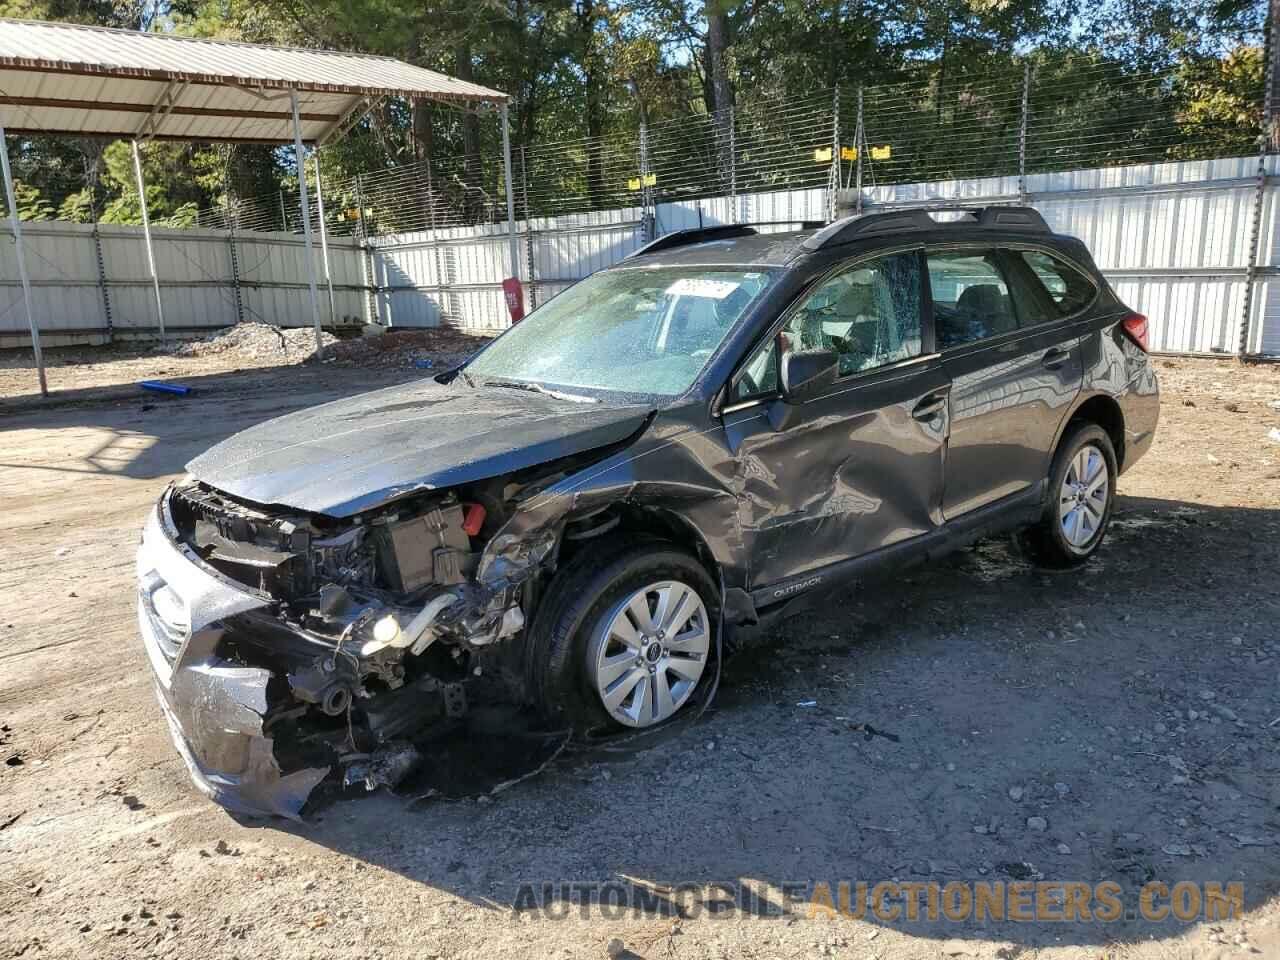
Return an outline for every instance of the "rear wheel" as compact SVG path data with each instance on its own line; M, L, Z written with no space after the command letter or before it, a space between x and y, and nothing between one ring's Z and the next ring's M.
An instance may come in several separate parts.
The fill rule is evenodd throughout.
M1038 563L1051 567L1067 567L1082 563L1095 553L1104 538L1110 520L1118 471L1113 445L1107 432L1093 423L1083 423L1070 429L1061 442L1051 470L1045 507L1039 523L1025 531L1024 542Z
M528 677L535 704L548 720L585 730L608 725L635 728L651 727L664 723L690 705L713 673L719 597L715 584L697 559L670 543L631 540L600 551L583 551L557 574L538 613L530 638Z

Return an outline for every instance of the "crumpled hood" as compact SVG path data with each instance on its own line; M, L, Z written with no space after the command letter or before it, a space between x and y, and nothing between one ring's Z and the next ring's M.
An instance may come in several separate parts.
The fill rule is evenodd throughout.
M343 518L416 491L442 488L487 478L623 441L642 426L651 409L647 406L578 403L524 390L495 387L470 388L459 381L445 386L428 379L332 402L267 421L230 437L190 462L186 468L198 479L226 493L259 504L271 504Z

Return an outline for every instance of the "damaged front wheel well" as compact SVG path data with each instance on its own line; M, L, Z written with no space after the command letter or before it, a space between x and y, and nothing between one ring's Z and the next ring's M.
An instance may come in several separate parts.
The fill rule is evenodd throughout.
M684 518L667 509L628 502L614 503L602 511L594 511L581 517L571 518L565 529L559 552L559 562L566 562L582 550L604 538L623 537L634 540L654 540L665 541L684 549L697 559L714 583L721 583L721 570L719 564L699 532Z

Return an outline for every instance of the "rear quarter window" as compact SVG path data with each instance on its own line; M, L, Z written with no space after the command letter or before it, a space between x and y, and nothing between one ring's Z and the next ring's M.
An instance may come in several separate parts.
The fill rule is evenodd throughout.
M1074 313L1088 306L1093 300L1097 292L1096 284L1085 273L1058 257L1043 251L1024 250L1017 252L1044 287L1062 316Z

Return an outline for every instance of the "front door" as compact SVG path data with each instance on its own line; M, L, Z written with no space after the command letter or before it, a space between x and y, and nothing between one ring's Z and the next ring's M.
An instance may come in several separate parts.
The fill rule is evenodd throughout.
M942 513L949 520L1022 491L1029 492L1045 479L1057 430L1080 388L1082 368L1078 342L1063 325L1035 277L1010 258L1018 254L993 248L969 246L931 249L927 256L937 343L944 370L951 383L951 414Z
M784 586L814 579L822 568L933 531L941 522L943 448L947 430L947 376L932 349L931 335L924 320L923 256L917 249L844 264L816 283L788 313L779 331L746 362L732 382L724 420L728 443L736 459L740 521L750 556L750 581L753 590ZM840 355L839 377L824 393L804 403L787 402L778 395L778 364L783 353L832 348Z

